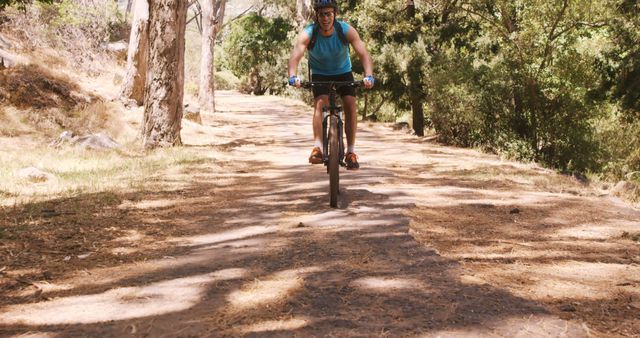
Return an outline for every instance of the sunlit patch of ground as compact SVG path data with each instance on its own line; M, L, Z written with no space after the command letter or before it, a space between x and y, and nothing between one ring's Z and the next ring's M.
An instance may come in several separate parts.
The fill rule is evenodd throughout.
M427 293L428 289L421 281L413 279L382 277L367 277L353 281L352 285L366 292L381 292L379 293L390 292L396 290L413 290Z
M307 326L313 321L308 318L302 317L295 317L293 318L277 320L271 320L259 322L253 324L240 326L237 330L244 334L259 333L267 333L271 331L293 331Z
M304 275L321 270L317 267L308 267L305 268L283 271L271 275L263 279L257 279L247 284L243 285L240 289L229 294L227 298L232 311L236 311L264 306L271 306L284 301L298 291L304 286Z
M245 273L243 269L229 269L207 274L174 279L150 284L146 286L115 288L100 294L63 297L58 299L38 303L9 306L1 309L0 324L47 325L94 323L137 318L165 314L185 310L197 304L204 293L208 285L216 281L240 278Z

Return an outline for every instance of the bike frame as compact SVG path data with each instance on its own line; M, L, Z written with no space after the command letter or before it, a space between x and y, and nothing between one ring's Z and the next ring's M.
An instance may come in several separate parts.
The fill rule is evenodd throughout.
M344 127L343 118L344 120L343 108L337 105L337 88L346 85L348 86L359 87L363 85L363 81L317 81L313 82L305 82L301 85L305 88L311 88L321 86L325 87L329 89L329 105L324 106L322 110L322 125L323 147L323 164L328 167L329 158L328 147L329 142L328 127L328 121L331 116L335 116L338 120L339 161L341 166L347 166L344 162L345 151L344 142Z
M310 88L317 86L326 86L329 90L329 104L324 106L322 110L322 127L323 149L323 162L327 169L329 175L330 207L337 207L339 191L339 166L346 166L344 159L345 154L344 150L343 131L343 108L337 105L337 88L347 85L357 87L363 85L363 81L351 81L347 82L339 81L333 82L309 82L303 83L303 87Z

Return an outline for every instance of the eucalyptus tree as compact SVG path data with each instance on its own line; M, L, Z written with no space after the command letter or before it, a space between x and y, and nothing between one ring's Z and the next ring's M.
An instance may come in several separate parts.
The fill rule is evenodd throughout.
M135 0L133 8L133 17L131 27L129 42L126 71L120 90L120 98L124 101L134 100L139 105L143 105L145 83L147 71L148 45L149 4L147 0Z
M201 0L202 16L202 41L199 92L198 96L200 109L211 112L215 111L215 103L214 99L215 93L215 64L214 59L215 57L214 50L216 38L222 26L227 0Z
M148 78L145 86L143 136L143 141L145 148L151 148L181 145L180 133L183 110L184 58L187 0L149 0L149 35Z

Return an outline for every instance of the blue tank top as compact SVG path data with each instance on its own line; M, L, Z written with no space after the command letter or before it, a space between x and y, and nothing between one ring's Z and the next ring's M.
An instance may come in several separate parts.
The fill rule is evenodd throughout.
M338 34L334 29L333 35L326 37L319 32L318 33L316 42L313 48L308 54L312 74L327 75L337 75L347 73L352 71L352 66L349 53L349 48L340 41ZM342 21L338 20L338 22L342 27L345 37L350 27L348 24ZM304 31L311 37L315 24L311 24L305 27Z

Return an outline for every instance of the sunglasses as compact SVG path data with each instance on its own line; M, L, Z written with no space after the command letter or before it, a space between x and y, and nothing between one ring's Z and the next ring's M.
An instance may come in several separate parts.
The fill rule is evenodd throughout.
M320 17L324 17L328 18L333 16L334 14L334 12L319 12L318 15Z

